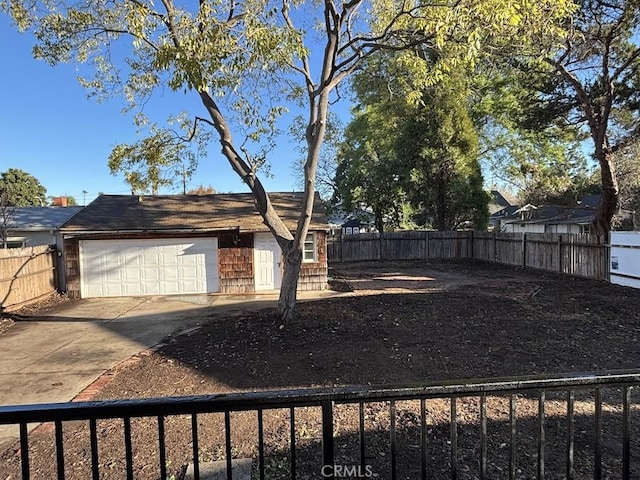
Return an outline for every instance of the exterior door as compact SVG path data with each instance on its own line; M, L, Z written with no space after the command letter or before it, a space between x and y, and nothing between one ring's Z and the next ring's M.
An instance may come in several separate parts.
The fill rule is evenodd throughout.
M269 233L256 233L254 237L254 255L255 287L256 291L275 290L280 289L281 283L281 250L275 238Z

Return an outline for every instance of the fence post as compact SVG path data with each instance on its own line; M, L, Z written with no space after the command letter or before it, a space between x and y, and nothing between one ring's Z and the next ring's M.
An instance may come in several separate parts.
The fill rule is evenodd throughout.
M322 413L322 461L323 465L321 473L323 478L334 479L334 449L333 426L333 408L332 401L328 400L324 400L321 405Z
M430 260L430 233L428 230L426 233L426 260Z
M493 251L492 262L495 263L497 262L497 248L496 233L494 230L493 235Z
M474 232L472 229L470 232L470 259L474 259Z
M610 282L611 264L611 247L612 239L611 232L609 232L606 238L607 242L604 246L603 250L605 258L604 265L603 280Z
M523 232L522 235L522 266L523 268L526 267L526 232Z
M558 257L558 273L562 273L562 236L561 233L558 237L557 247Z
M341 230L340 241L340 262L342 263L344 260L343 256L344 256L343 252L344 248L343 247L344 239L344 235L342 231Z

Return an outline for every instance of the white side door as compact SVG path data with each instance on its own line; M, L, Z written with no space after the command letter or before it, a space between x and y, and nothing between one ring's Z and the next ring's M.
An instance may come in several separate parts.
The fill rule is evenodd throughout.
M277 290L281 287L281 250L274 237L269 233L256 233L254 236L254 257L255 287L256 291Z

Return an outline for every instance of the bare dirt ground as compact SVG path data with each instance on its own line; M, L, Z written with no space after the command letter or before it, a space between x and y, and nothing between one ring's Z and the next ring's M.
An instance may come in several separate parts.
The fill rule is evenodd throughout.
M72 301L66 295L54 293L47 297L25 306L17 310L9 312L4 312L0 313L0 335L6 332L15 324L15 320L26 318L42 313Z
M213 312L200 329L174 339L156 353L119 372L95 399L137 398L336 385L403 385L435 380L631 369L640 367L640 291L589 280L478 263L433 263L423 264L388 264L345 266L331 271L333 288L352 292L342 297L300 304L300 319L283 326L273 309L221 318ZM419 403L402 401L396 405L398 478L420 478L420 434ZM389 403L365 404L366 462L380 479L390 478ZM317 466L321 454L319 410L306 407L295 412L297 478L321 479ZM429 479L449 478L449 401L436 399L427 403ZM268 478L290 478L289 412L265 411L265 468ZM461 480L478 478L479 436L477 398L458 400L458 460ZM508 478L509 398L493 397L488 399L489 439L489 478ZM565 478L566 406L562 396L549 395L546 404L546 478ZM518 395L518 478L527 479L536 477L537 398ZM603 409L603 478L618 478L622 448L619 391L607 392ZM155 480L159 475L156 419L133 419L135 478ZM593 477L593 404L590 394L578 394L576 401L576 479ZM124 478L124 456L121 421L98 421L101 478ZM87 425L82 423L64 427L66 478L90 479L90 456ZM339 463L359 463L358 407L340 406L335 410L336 453ZM190 418L168 418L166 429L169 470L180 479L192 454ZM55 478L53 431L43 428L30 436L31 478ZM200 461L224 459L224 417L213 414L199 416ZM257 458L256 412L232 414L232 456ZM0 455L0 480L21 478L17 444ZM634 402L632 454L632 478L640 478L640 419Z

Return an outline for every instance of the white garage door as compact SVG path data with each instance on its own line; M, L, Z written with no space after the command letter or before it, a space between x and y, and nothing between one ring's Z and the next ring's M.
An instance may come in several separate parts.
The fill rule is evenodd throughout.
M88 240L79 242L81 290L81 297L105 297L205 293L219 292L217 253L218 249L217 238L178 238L176 239L112 240Z

